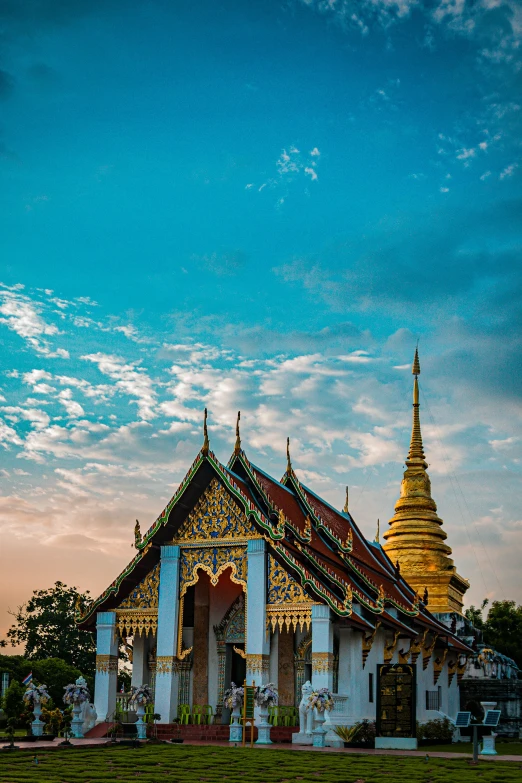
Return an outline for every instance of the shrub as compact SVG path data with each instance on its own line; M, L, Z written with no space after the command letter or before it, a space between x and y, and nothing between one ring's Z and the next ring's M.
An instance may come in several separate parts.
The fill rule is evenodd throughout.
M452 742L454 727L448 718L444 718L442 719L436 719L428 721L422 724L417 723L417 738L431 741L438 740L450 743Z
M366 719L364 719L350 727L342 726L336 727L334 731L344 742L349 742L366 743L370 744L374 742L376 733L375 723Z

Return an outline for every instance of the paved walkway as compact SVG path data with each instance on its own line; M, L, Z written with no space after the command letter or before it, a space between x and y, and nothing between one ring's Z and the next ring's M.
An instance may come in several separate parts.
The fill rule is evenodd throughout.
M286 750L328 753L360 754L371 755L425 757L426 751L419 750L415 751L397 750L380 750L349 748L335 748L331 747L317 748L309 745L275 744L269 745L262 745L256 746L257 749L274 750ZM64 741L60 738L52 741L39 741L19 743L18 748L29 752L47 749L60 749L60 743ZM71 744L85 748L97 747L108 743L107 738L92 738L90 739L71 739ZM430 751L428 755L432 758L459 759L471 759L473 754ZM518 755L499 755L493 756L479 756L480 761L502 761L519 762L522 766L522 756ZM230 747L231 743L227 741L206 742L195 740L185 740L183 744L198 746L213 746ZM6 747L2 743L0 748Z

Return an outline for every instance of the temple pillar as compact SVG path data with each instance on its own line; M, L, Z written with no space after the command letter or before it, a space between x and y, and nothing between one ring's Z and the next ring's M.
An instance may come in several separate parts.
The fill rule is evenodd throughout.
M333 624L331 618L331 613L329 607L323 604L314 604L312 607L312 683L315 690L325 687L332 691L333 685L333 671L334 665L333 642Z
M155 693L155 712L161 715L159 723L170 723L177 715L178 677L176 669L176 661L178 637L179 600L180 547L172 545L161 546L161 560L159 593Z
M283 630L278 633L278 679L279 703L283 706L294 706L295 700L295 694L294 690L295 686L294 665L294 635L292 631Z
M97 715L97 724L111 719L116 709L116 698L117 682L119 638L116 625L116 612L98 612L96 624L97 630L96 667L95 682L95 697L94 702Z
M132 671L131 686L138 687L144 684L151 685L149 673L148 658L148 637L144 634L140 634L136 633L133 638L132 653Z
M266 544L263 539L250 539L247 545L247 583L246 622L246 679L249 684L254 681L258 684L267 683L269 676L269 660L270 642L266 632L266 601L267 565Z
M195 586L194 609L193 666L193 705L201 705L208 704L208 669L209 647L209 579L206 573L200 573L198 581Z

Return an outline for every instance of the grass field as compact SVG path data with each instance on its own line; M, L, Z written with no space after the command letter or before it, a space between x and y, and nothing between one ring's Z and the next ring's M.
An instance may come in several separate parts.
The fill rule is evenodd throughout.
M419 749L428 753L432 752L465 753L472 754L472 743L462 743L458 743L428 747L423 746ZM496 745L496 750L499 755L518 755L522 756L522 742L514 741L506 741L502 742L497 740ZM479 741L479 748L481 744Z
M208 746L160 745L137 748L114 748L102 746L96 749L72 749L37 753L39 765L33 763L34 754L26 752L0 753L0 783L113 783L118 780L124 783L257 783L316 783L320 780L326 783L443 783L519 783L522 779L522 762L482 762L473 767L468 760L431 759L426 762L423 758L374 756L364 755L214 747Z

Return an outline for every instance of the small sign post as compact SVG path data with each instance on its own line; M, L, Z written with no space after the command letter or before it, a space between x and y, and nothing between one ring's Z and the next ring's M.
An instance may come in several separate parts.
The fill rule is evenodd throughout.
M253 747L255 710L255 682L248 686L245 679L244 684L243 713L242 711L243 732L242 745L245 746L246 736L246 725L247 721L250 721L250 747Z

